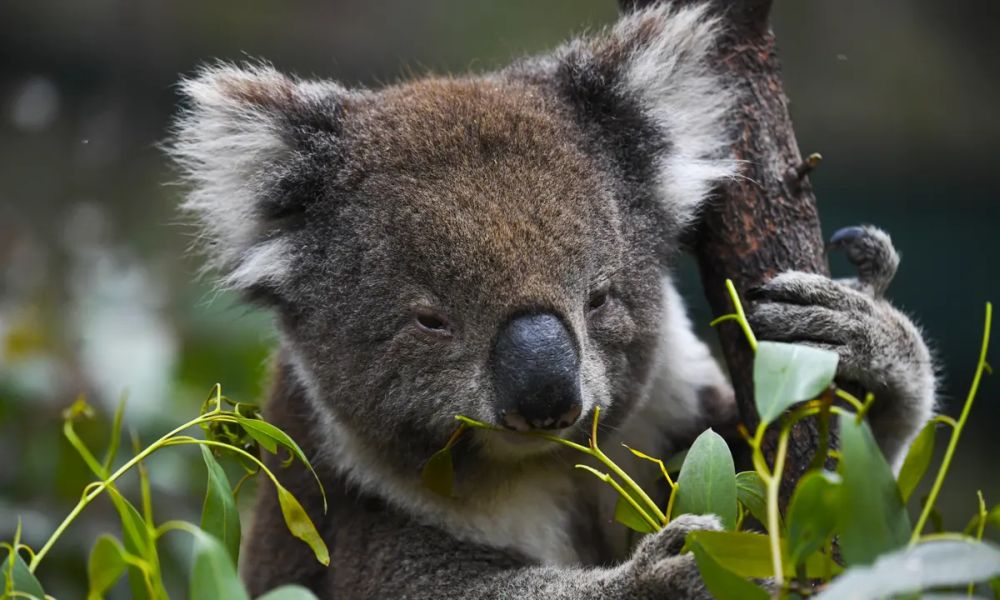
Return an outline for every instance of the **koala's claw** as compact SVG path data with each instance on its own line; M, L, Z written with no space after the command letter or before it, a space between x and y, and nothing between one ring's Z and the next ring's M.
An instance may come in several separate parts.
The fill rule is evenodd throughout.
M853 226L841 229L834 233L828 244L828 249L844 249L849 261L858 268L857 287L870 291L876 297L883 296L896 272L900 259L888 235L882 230L872 226Z
M722 530L721 522L715 515L683 515L671 521L663 530L652 535L646 536L635 550L633 561L636 568L643 570L666 558L678 555L683 547L688 533L700 530Z

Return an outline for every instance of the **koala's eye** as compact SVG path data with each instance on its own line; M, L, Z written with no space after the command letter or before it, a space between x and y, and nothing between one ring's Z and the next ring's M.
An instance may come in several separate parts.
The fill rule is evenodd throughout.
M448 321L441 315L429 309L417 309L414 319L417 325L421 330L430 333L440 335L451 335L451 330Z
M606 305L608 298L609 290L607 287L603 287L591 294L588 300L588 312L594 312Z

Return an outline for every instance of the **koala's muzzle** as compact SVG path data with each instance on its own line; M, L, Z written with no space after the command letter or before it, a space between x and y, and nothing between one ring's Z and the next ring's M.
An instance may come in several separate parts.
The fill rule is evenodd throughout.
M492 362L497 401L496 409L500 423L511 429L522 431L533 429L560 429L570 426L579 418L582 407L579 379L579 357L571 336L562 321L552 314L531 314L517 317L509 321L500 331L493 349Z

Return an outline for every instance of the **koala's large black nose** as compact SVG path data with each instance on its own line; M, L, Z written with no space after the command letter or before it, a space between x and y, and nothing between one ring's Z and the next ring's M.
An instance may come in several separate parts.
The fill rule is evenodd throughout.
M560 319L550 314L531 314L517 317L508 322L499 333L494 346L492 359L497 398L497 412L501 423L509 428L522 431L532 429L560 429L573 424L579 417L582 406L579 381L579 357L570 334Z

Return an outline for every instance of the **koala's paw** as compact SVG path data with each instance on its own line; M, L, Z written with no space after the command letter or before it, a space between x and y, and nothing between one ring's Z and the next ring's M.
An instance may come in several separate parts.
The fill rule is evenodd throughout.
M697 599L712 597L705 587L701 576L693 557L690 553L682 555L679 554L684 545L687 534L697 530L721 530L721 524L718 518L714 516L683 515L675 519L666 527L657 533L646 536L637 547L630 562L629 569L637 584L638 597L648 598L675 597Z
M898 257L887 234L873 227L856 227L838 231L830 246L844 249L859 271L859 279L833 280L824 276L792 271L780 274L762 286L748 291L746 298L751 302L746 314L759 339L809 344L835 351L840 355L838 377L858 383L877 397L869 415L872 427L887 458L892 462L933 410L935 391L935 375L930 353L919 330L912 321L882 297L898 266Z

